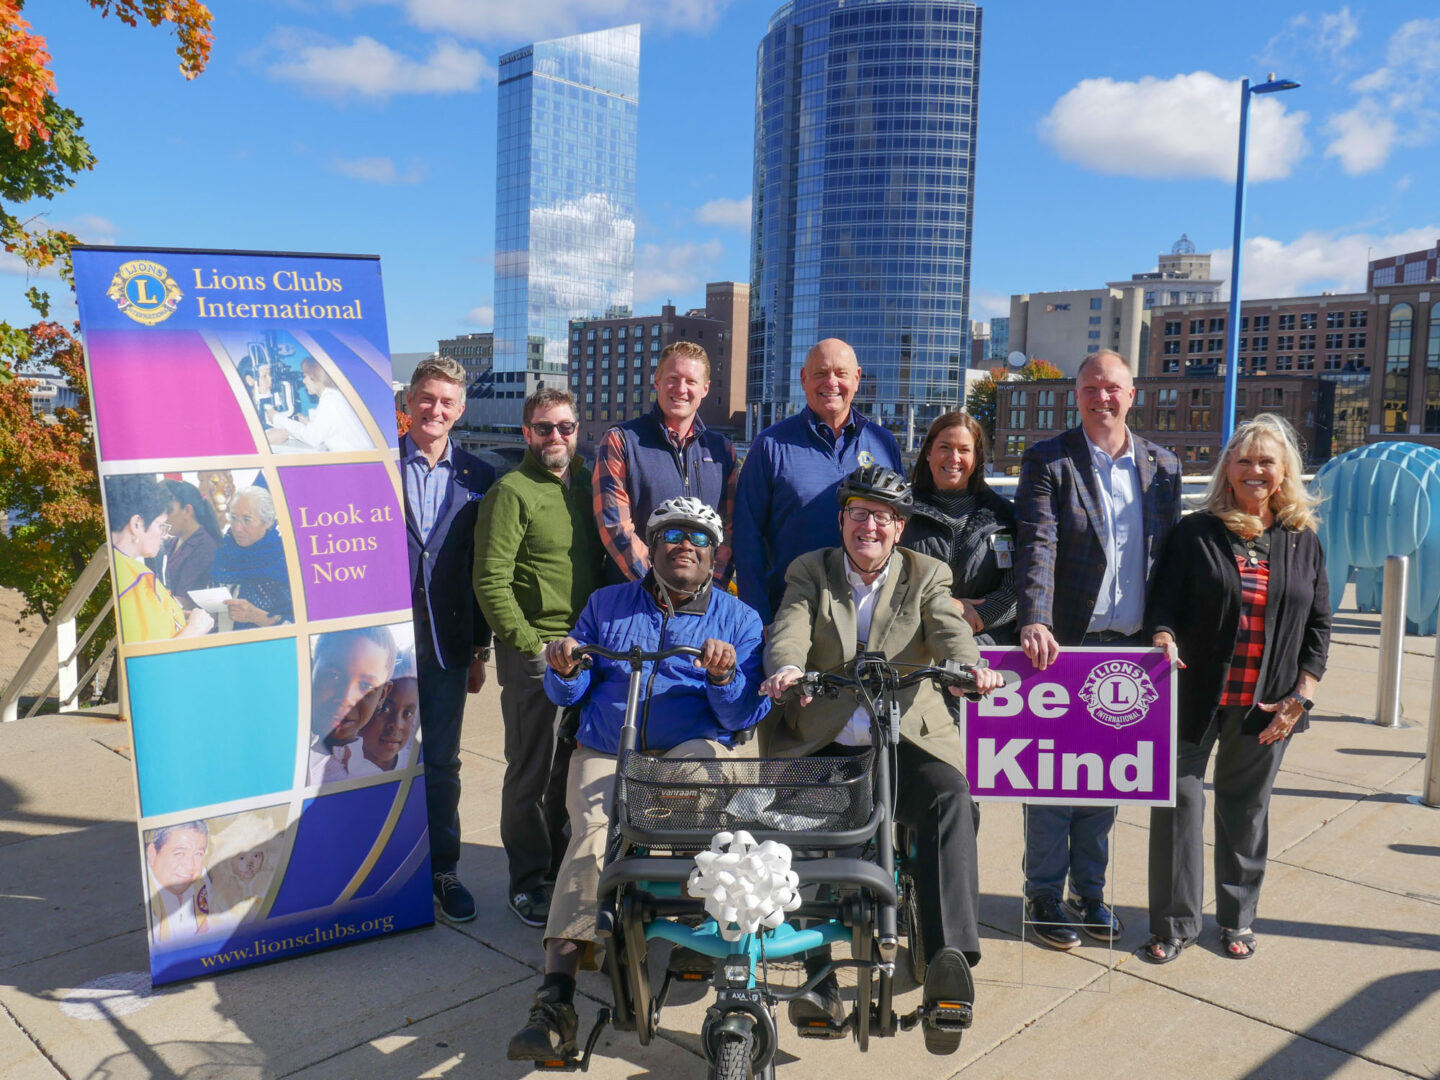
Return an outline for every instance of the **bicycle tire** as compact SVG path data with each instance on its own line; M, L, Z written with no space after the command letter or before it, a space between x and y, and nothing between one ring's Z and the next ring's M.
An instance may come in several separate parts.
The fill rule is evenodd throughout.
M913 876L905 869L899 873L902 892L902 908L906 923L907 952L909 959L909 969L916 984L923 987L927 968L926 958L927 951L920 914L918 897Z
M752 1080L751 1061L754 1031L748 1031L743 1034L727 1032L721 1035L716 1050L716 1056L710 1070L710 1080Z

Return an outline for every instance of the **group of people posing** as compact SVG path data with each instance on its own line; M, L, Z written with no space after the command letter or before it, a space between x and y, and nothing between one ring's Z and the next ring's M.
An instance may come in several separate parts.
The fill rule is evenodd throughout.
M1013 506L986 485L984 432L966 413L945 413L930 426L908 480L893 435L852 408L862 369L848 344L829 338L811 349L800 375L807 407L760 433L740 469L733 446L696 415L709 387L709 360L699 344L678 341L663 352L654 372L655 407L606 433L592 468L576 456L578 412L567 390L542 388L523 403L524 462L502 478L448 438L464 407L464 369L445 357L421 363L405 398L411 426L399 445L411 563L435 901L447 920L474 918L474 899L459 879L459 737L466 693L481 689L493 646L507 755L499 826L509 868L508 906L527 926L544 927L545 975L526 1022L508 1046L511 1058L553 1061L575 1046L575 975L600 960L594 908L629 667L601 660L583 669L573 653L578 643L651 651L692 644L702 655L648 665L639 752L684 757L838 755L871 746L870 717L852 702L795 696L802 671L830 669L868 649L900 663L978 662L977 644L1017 644L1042 671L1068 646L1163 646L1179 671L1178 803L1152 814L1149 962L1168 963L1201 933L1204 773L1214 750L1216 916L1226 956L1245 960L1257 949L1251 925L1266 864L1268 797L1291 731L1303 730L1328 649L1330 607L1313 511L1293 430L1275 415L1245 422L1226 446L1200 511L1181 521L1181 470L1174 454L1131 433L1124 422L1135 395L1129 364L1113 351L1090 354L1076 376L1080 425L1028 450ZM927 683L904 697L895 814L916 837L916 886L928 964L924 993L935 1000L974 1000L970 970L980 959L976 825L952 703ZM1120 937L1121 921L1103 899L1113 807L1027 806L1024 861L1027 920L1055 948ZM796 1025L843 1036L845 1009L833 975L788 1007ZM960 1034L926 1031L930 1051L952 1053ZM996 689L1001 677L981 667L974 690Z

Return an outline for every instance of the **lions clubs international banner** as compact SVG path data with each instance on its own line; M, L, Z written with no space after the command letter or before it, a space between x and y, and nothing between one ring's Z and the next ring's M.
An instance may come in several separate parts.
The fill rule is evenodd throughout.
M1161 649L1064 648L1047 670L1038 672L1019 648L985 648L980 651L993 669L1017 673L1020 683L965 707L962 722L968 776L974 798L1065 805L1174 805L1176 728L1176 705L1170 666Z
M110 544L125 714L131 717L139 808L139 866L145 893L153 981L159 983L213 973L429 923L433 919L397 435L379 261L373 257L77 247L73 264L95 416L99 470Z

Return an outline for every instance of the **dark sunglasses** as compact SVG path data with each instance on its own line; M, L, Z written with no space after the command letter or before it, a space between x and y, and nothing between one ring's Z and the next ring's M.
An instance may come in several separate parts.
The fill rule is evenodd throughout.
M548 438L557 428L562 437L568 438L576 432L579 425L574 421L566 421L557 423L545 421L529 424L530 429L542 438Z
M664 530L659 536L667 545L677 545L687 538L693 547L703 549L712 546L712 538L708 533L701 531L690 531L677 528Z

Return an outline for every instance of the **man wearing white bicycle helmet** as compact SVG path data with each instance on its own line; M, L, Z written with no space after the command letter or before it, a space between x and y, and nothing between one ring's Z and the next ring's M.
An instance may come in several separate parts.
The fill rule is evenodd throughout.
M723 535L719 513L696 498L682 497L661 502L649 517L645 533L653 564L642 580L602 588L592 595L570 635L545 647L545 692L557 706L580 706L581 718L567 780L567 802L572 833L555 885L544 936L546 959L544 981L534 997L527 1023L509 1042L510 1060L559 1060L575 1050L578 1022L573 1003L576 973L599 966L599 942L595 927L598 888L620 732L625 720L630 666L598 656L590 668L582 668L574 652L583 643L622 652L636 646L648 653L686 645L701 650L701 657L678 656L645 666L647 694L636 722L640 753L676 758L714 758L735 755L742 735L764 718L770 703L756 692L761 678L762 625L752 609L712 584L715 554Z
M770 676L760 688L779 702L807 670L831 671L852 660L860 651L877 652L896 664L924 666L951 660L973 666L980 658L971 630L950 595L951 571L941 560L896 546L914 504L909 484L894 470L873 464L853 470L840 484L838 495L842 545L801 555L788 566L785 592L770 628L765 660ZM913 872L922 928L909 941L923 940L927 964L925 1001L974 1001L970 967L981 959L978 926L978 875L973 804L963 771L963 746L941 693L926 681L899 692L901 740L895 752L895 818L914 833ZM760 734L764 756L843 755L865 752L872 745L871 714L852 699L800 698L778 707ZM846 1011L833 973L789 1004L789 1018L805 1035L843 1038ZM960 1032L925 1026L925 1042L930 1053L949 1054L959 1047ZM977 669L974 689L984 694L1003 684L998 672ZM813 975L829 962L828 950L806 956L807 971Z

